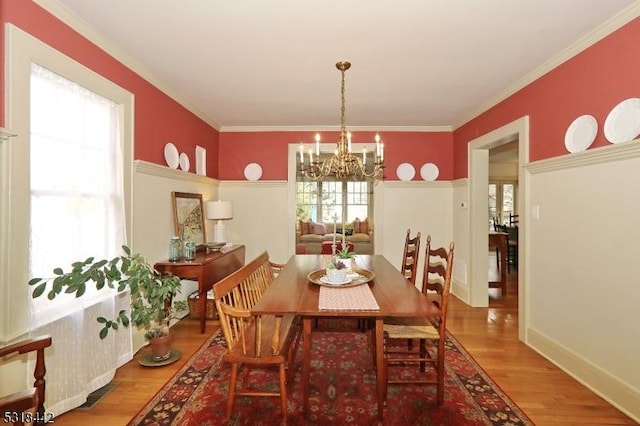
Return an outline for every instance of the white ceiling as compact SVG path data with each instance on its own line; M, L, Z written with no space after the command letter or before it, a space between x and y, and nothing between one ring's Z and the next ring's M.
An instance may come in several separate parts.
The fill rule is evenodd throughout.
M348 127L385 129L396 126L419 129L440 126L456 127L533 77L569 48L615 15L626 16L638 0L283 0L118 0L98 1L76 0L35 0L72 24L77 16L88 24L79 30L113 54L221 130L268 127L335 128L340 119L340 72L334 67L338 60L350 60L352 67L346 74L346 118ZM60 11L60 4L71 11L71 19Z

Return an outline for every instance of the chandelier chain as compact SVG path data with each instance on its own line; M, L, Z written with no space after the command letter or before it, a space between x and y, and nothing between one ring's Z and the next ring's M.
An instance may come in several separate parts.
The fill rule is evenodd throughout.
M316 153L315 160L311 149L309 152L309 160L308 167L305 163L302 142L300 148L300 166L298 171L309 179L316 180L322 180L333 176L338 180L344 180L350 177L365 177L382 179L384 167L383 157L384 147L376 133L374 158L371 169L367 169L367 151L363 149L362 160L351 152L351 134L346 129L345 84L345 71L349 69L351 65L347 60L336 63L336 68L341 71L341 106L340 133L335 154L321 162L320 157L320 135L316 133Z

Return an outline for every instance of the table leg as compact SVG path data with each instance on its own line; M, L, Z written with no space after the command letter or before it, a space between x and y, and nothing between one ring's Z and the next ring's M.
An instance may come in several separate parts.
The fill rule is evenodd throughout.
M502 235L499 239L500 261L500 273L501 295L502 297L506 296L506 286L507 280L506 276L507 270L507 255L506 236Z
M206 310L207 294L206 292L202 293L201 289L198 294L199 294L199 299L198 301L200 305L200 311L201 315L200 320L200 333L203 334L205 333L206 321Z
M311 318L305 317L303 320L303 366L302 373L303 395L303 417L306 418L308 410L309 390L310 368L311 335Z
M383 325L384 323L383 318L377 317L375 321L375 329L376 373L377 389L378 411L378 420L382 424L384 411L385 389L386 386L384 374L383 334Z

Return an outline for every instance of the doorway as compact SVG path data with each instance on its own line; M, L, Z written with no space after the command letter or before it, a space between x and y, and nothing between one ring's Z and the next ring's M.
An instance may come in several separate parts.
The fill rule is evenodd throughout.
M518 187L516 197L519 215L518 273L519 279L518 305L519 313L519 338L525 341L526 307L526 257L525 252L527 237L527 176L524 167L528 162L529 142L529 117L525 116L471 141L468 145L469 181L469 302L472 307L487 307L489 300L489 292L487 276L488 254L488 234L487 230L489 205L489 150L518 140Z

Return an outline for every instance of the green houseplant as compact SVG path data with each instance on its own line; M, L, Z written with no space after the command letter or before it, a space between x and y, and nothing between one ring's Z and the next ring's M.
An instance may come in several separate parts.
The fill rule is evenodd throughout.
M350 252L349 250L349 246L345 244L344 244L340 250L336 252L336 257L339 259L351 259L355 258L356 254L354 252Z
M180 278L169 274L161 274L140 254L131 252L129 247L123 246L124 255L108 260L95 261L94 257L72 263L70 271L66 272L58 267L53 270L54 277L46 278L32 278L29 282L29 286L35 286L31 297L36 298L46 294L51 301L63 292L74 294L78 298L85 294L87 286L93 282L98 290L105 288L116 288L119 292L129 289L131 297L130 311L123 310L113 319L98 316L97 321L103 325L98 334L102 340L107 336L110 329L117 330L121 325L127 328L131 322L137 327L145 330L145 338L153 345L155 339L161 339L169 335L169 322L180 312L188 310L185 301L171 301L180 290ZM49 282L52 287L47 291ZM156 354L157 358L163 356Z

